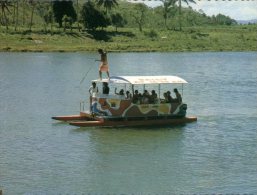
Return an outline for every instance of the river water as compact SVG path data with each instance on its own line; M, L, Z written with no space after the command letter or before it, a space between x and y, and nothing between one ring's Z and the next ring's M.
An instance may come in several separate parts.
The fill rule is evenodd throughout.
M180 126L132 128L79 128L51 120L52 116L79 113L79 101L88 98L87 92L90 85L90 81L98 77L97 63L93 60L99 56L92 53L0 53L0 187L4 195L61 194L147 194L240 193L257 194L257 52L208 52L206 53L109 53L109 59L112 75L177 75L187 80L188 84L184 86L183 99L188 105L188 115L195 115L199 118L197 122ZM83 84L79 83L89 70Z

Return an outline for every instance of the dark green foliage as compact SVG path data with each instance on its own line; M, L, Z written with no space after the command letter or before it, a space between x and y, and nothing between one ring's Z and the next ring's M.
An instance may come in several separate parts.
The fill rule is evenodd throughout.
M111 10L111 8L118 5L117 1L115 0L96 0L97 4L97 6L103 6L106 10L106 14L107 12L107 10Z
M72 22L76 21L77 17L77 15L73 6L73 2L71 1L54 1L53 4L53 9L54 17L56 21L59 25L59 27L62 27L62 20L64 16L65 15L66 15L72 19Z
M13 6L12 5L10 1L4 0L3 1L1 0L0 3L1 12L0 23L6 26L7 31L8 29L8 19L6 15L6 12L9 12L10 13L9 7Z
M216 15L218 16L212 18L214 23L216 24L223 25L229 25L236 24L236 21L227 16L220 14Z
M155 40L158 36L157 32L156 31L152 29L153 30L151 30L148 32L143 33L146 34L144 35L150 38L152 39L150 40Z
M148 9L146 5L142 3L137 3L136 5L135 3L135 7L131 12L131 16L134 18L135 22L138 26L140 32L142 32L143 25L145 24L146 18L146 13Z
M112 26L113 24L116 28L116 32L117 30L117 28L120 27L124 27L127 22L120 13L115 13L111 15Z
M93 12L96 10L102 13L93 14L94 15L85 21L85 17L81 17L77 24L78 25L77 29L80 29L79 25L83 23L86 28L91 29L95 29L99 27L105 27L110 24L110 18L112 17L112 25L116 27L124 27L141 28L154 29L162 30L166 29L173 30L178 30L180 20L182 27L186 28L190 27L216 25L235 25L236 21L228 17L221 14L214 16L208 16L201 10L198 12L189 7L182 7L181 14L179 16L179 8L177 4L177 0L162 0L162 6L150 8L142 4L142 7L136 6L135 3L131 3L123 1L119 1L119 6L112 7L112 12L109 12L110 17L105 16L107 15L104 9L97 6L97 1L93 0ZM13 0L0 0L0 25L5 27L8 32L10 26L19 29L19 28L28 27L33 31L33 28L37 28L41 26L45 31L51 23L51 29L56 26L55 21L59 23L59 26L63 26L66 21L67 27L71 26L73 30L75 28L74 24L70 25L70 20L63 20L63 16L66 15L70 18L73 24L76 17L70 16L73 14L67 14L67 12L72 12L76 16L74 8L78 11L82 11L82 4L75 4L76 1L41 1L35 0L31 1L25 0L19 0L17 5ZM64 4L69 4L68 9L64 8ZM83 15L92 15L90 9L88 13ZM17 10L13 8L18 7ZM53 9L55 6L55 13ZM117 15L114 13L121 13Z
M53 21L53 13L51 9L49 9L43 16L43 18L46 24L52 23Z
M110 19L102 12L96 8L95 4L91 1L88 1L83 5L81 13L82 22L83 22L85 28L93 30L96 30L96 28L101 27L107 27L110 23Z
M64 15L62 19L62 21L64 25L64 32L68 26L69 27L70 27L72 31L71 25L72 27L72 18L66 15Z
M172 11L175 12L173 11L175 6L176 0L161 0L163 4L162 11L163 16L164 20L165 27L168 28L167 25L167 20L170 16Z

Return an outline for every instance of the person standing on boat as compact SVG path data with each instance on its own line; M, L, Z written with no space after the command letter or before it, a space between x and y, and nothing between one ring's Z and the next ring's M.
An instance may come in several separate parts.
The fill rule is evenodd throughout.
M99 70L99 79L102 80L102 72L106 72L109 80L110 76L109 75L109 67L107 59L107 53L102 50L104 49L98 49L98 53L101 55L101 59L100 60L96 60L96 61L100 61Z
M176 96L175 101L179 103L182 103L182 97L180 93L178 91L176 87L174 90L174 92Z
M103 82L103 94L107 94L108 96L109 92L109 87L107 82Z
M97 87L95 82L92 82L92 85L89 89L90 96L96 96L96 95L98 92L98 87Z
M94 97L95 99L98 92L98 87L97 87L95 82L92 82L92 86L89 88L90 98L90 110L92 113L92 100Z

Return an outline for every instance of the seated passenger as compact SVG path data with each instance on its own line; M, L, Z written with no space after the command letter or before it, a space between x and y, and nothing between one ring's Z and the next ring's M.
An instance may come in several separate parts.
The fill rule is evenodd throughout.
M97 98L95 97L92 98L91 108L91 112L94 113L98 113L99 111L97 108Z
M171 96L170 94L172 93L169 91L167 91L167 102L165 103L172 103L174 100Z
M126 91L126 99L131 99L132 97L131 93L128 91Z
M182 103L182 99L181 95L178 91L176 87L174 90L174 92L176 96L176 97L173 102L175 102Z
M139 103L142 104L143 102L143 96L140 92L138 95Z
M154 104L158 103L158 100L157 95L154 89L153 91L152 89L149 102L150 104Z
M144 90L143 96L148 97L150 96L149 92L146 90Z
M150 99L150 95L147 90L144 90L142 101L142 104L149 104L150 102L149 103Z
M136 104L140 103L139 99L139 95L138 90L135 90L135 92L133 96L132 101L135 105Z
M124 96L125 98L124 91L125 90L121 89L118 94L117 92L117 88L115 88L115 94L117 95Z
M92 99L91 110L91 114L94 115L107 115L107 113L98 109L97 106L98 102L97 98L93 97Z
M167 103L168 102L167 93L165 93L167 92L163 93L164 99L161 100L161 103Z

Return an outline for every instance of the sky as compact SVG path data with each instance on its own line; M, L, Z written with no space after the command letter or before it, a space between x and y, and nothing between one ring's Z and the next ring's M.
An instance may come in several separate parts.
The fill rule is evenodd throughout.
M239 20L248 20L257 19L257 0L195 0L197 4L191 3L189 4L194 10L199 11L200 9L204 11L205 14L209 16L216 15L220 13L227 16L231 17L232 19ZM149 6L153 7L155 6L162 5L161 1L155 0L148 0L142 1L143 0L138 0L135 2L139 2L141 1L145 3ZM187 4L183 3L182 6L187 6ZM130 2L135 0L129 0Z

